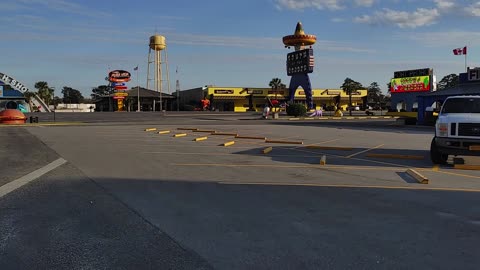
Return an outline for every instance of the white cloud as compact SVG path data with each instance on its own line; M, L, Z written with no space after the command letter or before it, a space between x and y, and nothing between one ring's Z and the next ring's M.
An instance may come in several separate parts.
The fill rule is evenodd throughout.
M456 5L455 1L447 0L434 0L435 3L438 9L443 10L451 10L451 9L456 7Z
M355 0L355 3L359 6L369 7L373 5L375 1L376 0Z
M377 11L372 15L365 15L355 18L354 21L358 23L363 23L375 25L386 24L393 24L399 27L404 28L417 28L415 27L430 25L436 23L437 19L439 18L440 14L437 9L429 9L419 8L413 12L399 11L388 9L384 9L381 11Z
M480 16L480 2L476 2L469 6L464 8L464 10L466 14L471 16L478 17Z
M336 23L340 23L345 21L345 19L343 18L332 18L331 21Z
M278 8L282 9L282 8L286 9L295 10L302 10L312 8L322 10L326 9L329 10L338 10L343 9L348 6L352 4L359 6L365 7L369 7L373 5L377 0L275 0Z
M278 8L282 8L294 10L301 10L311 8L315 8L321 10L325 9L332 10L336 10L344 8L344 7L341 2L344 2L341 0L276 0Z
M91 17L99 17L110 16L110 13L100 11L96 9L89 8L85 6L72 2L65 0L17 0L14 2L17 6L17 9L21 9L21 4L26 9L33 9L32 5L41 6L50 10L62 12L70 14L74 14Z
M413 28L431 25L437 23L441 18L449 16L455 16L480 17L480 1L469 4L462 0L431 0L435 5L431 8L418 8L413 11L402 11L385 8L380 11L375 11L373 14L358 16L354 19L354 22L376 25L383 24L395 25L402 28ZM358 0L360 2L371 2L367 0L364 1Z

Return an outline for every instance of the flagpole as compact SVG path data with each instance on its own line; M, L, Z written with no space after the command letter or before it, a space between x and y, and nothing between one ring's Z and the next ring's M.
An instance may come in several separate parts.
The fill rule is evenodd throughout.
M142 111L140 109L140 98L139 83L138 68L138 64L137 67L136 73L137 81L137 112L138 112Z
M465 70L467 73L467 55L468 51L465 51ZM466 45L465 48L467 48Z

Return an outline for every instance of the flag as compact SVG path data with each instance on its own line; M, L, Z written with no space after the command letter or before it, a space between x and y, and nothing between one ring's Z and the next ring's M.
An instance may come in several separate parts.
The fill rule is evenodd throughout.
M137 71L138 70L138 66L137 66L132 70Z
M466 55L467 53L467 48L466 46L462 48L458 48L454 49L453 50L454 55Z

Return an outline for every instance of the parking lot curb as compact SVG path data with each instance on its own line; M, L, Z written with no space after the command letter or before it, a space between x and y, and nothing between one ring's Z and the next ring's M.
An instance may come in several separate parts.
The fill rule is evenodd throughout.
M412 169L409 169L405 172L412 177L421 184L427 184L429 183L429 179L424 176L416 171Z
M208 137L197 137L199 138L195 138L194 141L203 141L208 139Z
M268 147L262 150L263 155L264 154L267 154L271 152L273 149L272 147Z
M230 142L226 142L221 145L222 146L227 147L232 145L235 144L235 141L228 141Z
M320 160L320 165L326 165L326 155L323 155Z
M242 139L253 139L264 140L268 139L266 137L254 136L242 136L239 135L235 136L235 138Z

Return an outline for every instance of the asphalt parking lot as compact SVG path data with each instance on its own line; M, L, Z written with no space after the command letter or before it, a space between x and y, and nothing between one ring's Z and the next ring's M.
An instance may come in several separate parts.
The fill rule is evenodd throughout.
M121 123L54 126L41 126L0 128L1 134L9 138L8 145L17 145L17 152L2 146L0 157L11 160L10 167L15 168L18 159L37 160L31 165L33 170L58 158L64 159L66 163L26 185L0 198L0 209L11 209L3 213L0 252L0 263L16 268L20 265L13 254L23 251L21 243L51 249L50 253L26 253L36 261L48 258L50 264L62 268L130 268L134 265L146 268L177 265L174 269L476 269L478 264L480 221L480 172L454 169L452 165L434 167L429 158L429 145L433 135L430 128L398 127L391 120L359 121L254 121L252 116L214 116L203 115L199 117L181 116L146 121L139 124ZM25 237L20 232L32 234L51 229L66 231L58 241L65 244L75 237L74 246L77 252L59 255L58 242ZM81 239L92 239L92 235L103 235L94 242L103 250L110 250L107 257L96 255L89 261L84 259L93 252ZM0 180L8 184L22 174L7 168ZM429 184L421 184L406 172L412 169L429 179ZM146 245L159 252L146 254L148 264L141 264L140 259ZM111 265L105 258L114 258L119 254L131 254ZM31 144L20 145L14 134L23 134ZM120 233L133 226L132 235ZM132 249L127 248L133 237L137 238ZM94 201L95 208L82 208ZM60 222L63 215L73 222ZM28 226L41 219L41 226ZM44 152L49 153L45 159L37 157ZM36 213L32 205L38 206L42 214ZM121 243L113 249L112 240ZM21 208L23 215L11 210Z

